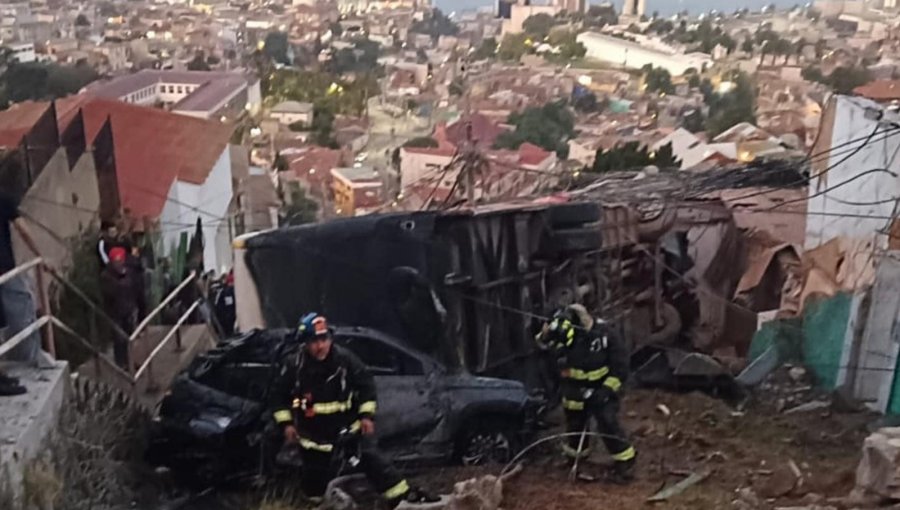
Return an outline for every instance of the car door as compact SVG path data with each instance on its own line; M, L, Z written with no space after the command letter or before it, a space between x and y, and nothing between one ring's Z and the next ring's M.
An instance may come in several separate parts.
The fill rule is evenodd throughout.
M381 445L396 451L394 455L414 454L416 444L437 425L440 414L433 393L436 374L425 366L422 361L398 348L377 338L363 335L345 335L337 337L337 342L355 353L367 366L375 378L377 393L376 431Z

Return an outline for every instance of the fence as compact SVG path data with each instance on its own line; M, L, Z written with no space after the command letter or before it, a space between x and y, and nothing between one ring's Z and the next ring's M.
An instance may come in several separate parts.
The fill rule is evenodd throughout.
M183 281L149 314L142 321L130 335L126 332L82 291L72 284L54 269L44 263L41 258L36 258L0 275L0 286L16 278L34 271L43 315L0 345L0 357L13 349L38 331L43 329L42 342L44 350L55 358L56 350L55 328L65 333L90 352L98 375L104 369L110 371L134 390L143 375L148 379L148 389L155 389L156 385L153 380L152 363L174 337L176 344L176 350L181 350L181 328L202 303L202 299L197 300L184 312L142 363L132 374L131 370L135 361L132 357L132 345L144 334L153 321L185 288L196 280L196 273L192 273ZM114 334L129 341L129 352L127 368L123 369L102 352L90 341L52 314L47 289L43 283L47 274L77 296L96 314L109 324Z

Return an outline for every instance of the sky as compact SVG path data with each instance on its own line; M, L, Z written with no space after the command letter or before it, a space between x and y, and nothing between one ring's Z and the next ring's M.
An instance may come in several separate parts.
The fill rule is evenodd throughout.
M774 3L782 8L804 3L802 0L738 0L731 2L724 2L720 0L647 0L647 15L655 11L659 11L661 15L668 15L686 9L694 13L698 13L726 6L728 10L732 11L736 9L745 7L753 9L758 9L767 4ZM483 6L490 6L494 4L493 0L434 0L435 5L446 12L476 8ZM615 1L620 10L622 0Z

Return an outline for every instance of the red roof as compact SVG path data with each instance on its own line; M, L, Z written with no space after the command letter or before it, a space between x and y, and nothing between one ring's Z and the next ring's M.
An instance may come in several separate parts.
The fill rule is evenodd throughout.
M459 145L468 140L468 126L471 125L471 131L472 139L479 145L483 147L488 147L493 145L499 135L507 131L487 116L477 113L461 117L460 119L446 127L446 132L447 140L455 145Z
M331 170L340 166L342 158L342 151L316 146L310 146L298 149L289 149L281 152L288 163L291 172L296 178L305 182L310 189L311 193L322 198L331 189L332 180Z
M551 153L536 145L526 142L519 147L519 163L523 165L532 166L539 165L545 161L551 156Z
M233 131L232 125L185 116L153 108L143 107L117 101L78 95L56 101L60 126L63 130L71 122L79 108L83 111L86 140L93 141L107 119L111 120L117 174L121 205L135 218L157 218L168 200L169 191L175 179L192 184L202 184L227 146Z
M6 110L0 112L0 147L13 148L17 147L21 144L22 140L28 133L50 106L50 103L44 102L28 102L15 104Z
M853 92L857 95L862 96L877 101L887 101L900 100L900 80L877 80L855 88Z

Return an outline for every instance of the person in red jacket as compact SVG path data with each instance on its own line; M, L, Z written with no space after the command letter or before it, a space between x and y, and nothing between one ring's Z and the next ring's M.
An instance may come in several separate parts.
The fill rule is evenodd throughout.
M123 332L130 335L137 325L140 297L140 291L134 277L130 272L126 264L127 253L124 247L113 247L109 253L109 264L102 270L100 286L106 313L112 318ZM127 371L129 360L128 353L129 343L127 338L119 334L115 334L113 341L115 363Z

